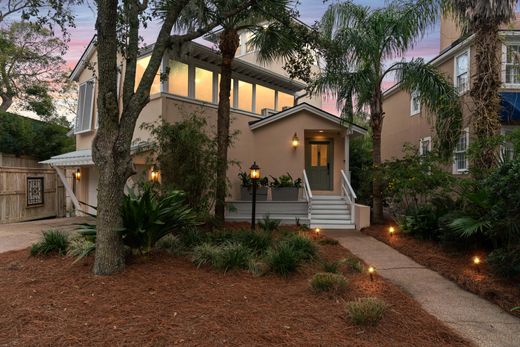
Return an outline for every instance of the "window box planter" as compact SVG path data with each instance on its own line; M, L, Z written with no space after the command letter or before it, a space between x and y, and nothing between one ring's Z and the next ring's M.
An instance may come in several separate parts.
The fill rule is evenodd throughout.
M275 201L297 201L299 196L299 188L295 187L276 187L278 188L273 187L272 190L272 200Z
M242 185L241 189L241 193L240 200L245 201L251 201L252 199L253 189L252 191L252 186L248 187L243 187ZM257 201L266 201L268 192L267 187L261 186L262 187L257 187L256 198Z

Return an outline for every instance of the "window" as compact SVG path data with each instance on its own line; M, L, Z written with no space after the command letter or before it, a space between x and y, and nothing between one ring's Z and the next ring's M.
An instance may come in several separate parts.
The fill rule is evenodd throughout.
M455 87L459 93L463 93L469 89L469 49L467 51L459 55L455 59Z
M275 108L275 90L260 85L256 85L256 113L260 114L263 109L267 109L274 110Z
M27 177L27 206L36 206L44 204L44 177Z
M240 44L238 48L237 49L237 56L241 56L250 53L254 52L254 46L248 43L251 39L253 35L250 31L245 31L240 34L239 38L240 40Z
M146 56L148 57L141 58L137 60L136 68L135 81L135 85L134 90L137 90L137 88L148 65L150 61L150 56ZM150 91L150 95L161 92L160 91L160 72L157 72L157 73L153 81Z
M412 116L417 114L420 113L421 107L420 99L420 95L418 91L415 91L411 93L411 114Z
M253 85L249 83L242 81L238 81L238 108L242 110L252 112L253 90Z
M195 70L195 98L202 101L213 102L213 72L197 67Z
M277 111L281 111L285 108L289 108L294 106L294 96L292 95L281 92L278 92L278 98Z
M467 153L469 142L469 131L466 127L462 132L458 142L454 151L454 158L453 173L457 174L458 173L462 173L468 171L468 160Z
M431 145L432 147L431 141L431 137L427 137L420 139L419 148L419 155L422 155L420 156L427 154L431 152Z
M170 59L169 65L170 69L169 76L169 92L178 95L187 97L189 94L189 66L183 63L171 60Z
M511 134L513 133L513 129L510 129L502 128L501 133L504 137L504 141L502 145L500 147L500 152L502 160L506 161L515 159L514 158L514 145L511 141Z
M94 101L94 94L95 80L90 80L83 83L79 86L78 99L78 105L76 121L75 128L75 133L79 133L86 132L91 130Z
M311 166L314 167L326 167L328 163L328 144L326 143L312 143L310 144L311 150Z
M511 84L515 85L520 84L520 59L519 61L520 55L520 44L516 44L514 45L509 45L505 46L505 71L504 82L507 84Z

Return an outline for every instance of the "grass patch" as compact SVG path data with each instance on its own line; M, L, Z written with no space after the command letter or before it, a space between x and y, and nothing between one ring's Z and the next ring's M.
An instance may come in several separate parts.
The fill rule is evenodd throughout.
M271 219L269 215L266 215L262 220L258 221L258 226L263 230L269 232L278 230L281 223L281 220L279 220Z
M90 239L86 238L82 236L78 235L77 237L72 238L69 242L67 254L70 256L77 258L73 263L77 262L83 258L95 252L96 247L95 242Z
M365 298L360 298L354 301L348 302L345 307L348 316L354 324L359 325L368 325L375 326L382 318L388 306L384 301L378 298L370 297Z
M193 248L192 261L199 267L202 265L209 264L220 270L226 271L237 268L247 268L251 259L251 252L249 248L240 243L234 242L228 242L218 245L212 244L207 242Z
M326 260L323 260L322 263L321 262L323 272L330 273L339 273L340 267L342 263L342 261L341 260L337 261L332 261L330 262Z
M315 257L317 252L316 246L310 238L306 237L296 234L290 234L287 236L279 243L286 243L289 247L293 248L296 253L301 260L309 260Z
M345 262L351 269L359 273L362 273L364 270L364 266L362 262L358 259L351 257L347 259L346 258Z
M312 278L310 283L311 287L314 291L318 293L322 292L326 292L337 295L345 291L348 284L348 280L342 275L333 273L324 272L322 273L316 273Z
M172 255L181 255L183 252L183 245L179 237L171 234L168 234L160 239L156 244L156 248L161 249Z
M339 241L335 239L328 238L324 238L322 239L321 239L317 242L321 245L338 245L339 243Z
M285 277L292 273L296 271L299 265L301 258L300 254L290 243L286 242L281 242L275 247L268 250L266 256L266 262L271 270L275 273Z
M215 265L217 261L218 254L220 250L219 246L206 242L197 246L193 249L192 256L192 262L197 265L197 267L208 264L209 265Z
M32 245L30 252L31 256L43 255L47 255L53 253L57 253L60 255L66 255L69 244L67 236L62 232L58 230L48 230L43 232L42 239L38 242Z

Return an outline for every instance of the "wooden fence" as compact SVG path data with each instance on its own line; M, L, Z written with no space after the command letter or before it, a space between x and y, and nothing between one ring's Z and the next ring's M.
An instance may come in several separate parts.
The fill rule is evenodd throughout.
M65 192L63 184L57 176L55 170L50 168L10 167L0 166L0 223L11 223L53 217L61 217L65 216Z

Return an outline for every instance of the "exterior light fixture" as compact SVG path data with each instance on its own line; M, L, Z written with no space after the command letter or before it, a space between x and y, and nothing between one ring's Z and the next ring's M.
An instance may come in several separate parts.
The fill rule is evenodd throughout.
M392 226L390 226L388 230L389 233L391 237L393 236L395 232L395 228Z
M74 174L74 176L76 180L76 181L80 181L81 177L81 170L78 168Z
M260 167L256 164L256 160L250 168L250 177L252 181L253 192L252 197L252 210L251 229L255 231L256 217L255 215L256 211L256 194L258 181L260 178Z
M478 273L479 271L480 273L480 268L479 266L481 262L480 258L477 256L476 255L473 259L473 262L476 267Z
M320 234L321 230L320 228L316 228L315 230L316 234Z
M292 140L292 146L295 150L298 147L300 142L296 132L295 132L293 137Z
M160 172L158 168L154 165L152 168L150 175L150 180L153 182L159 182L159 180Z
M369 266L368 271L368 272L370 276L371 281L375 280L373 279L373 275L375 272L375 268L373 266Z

